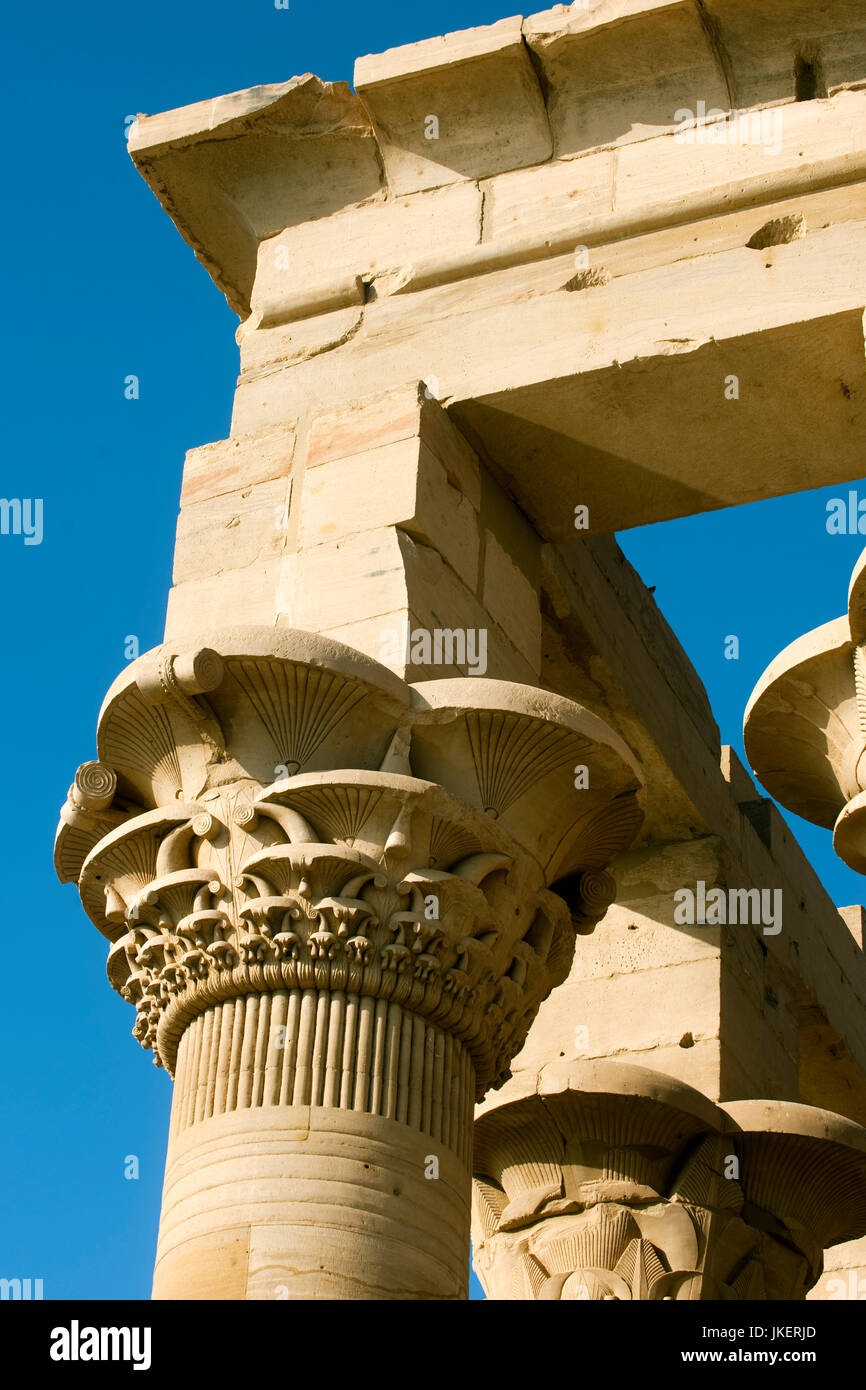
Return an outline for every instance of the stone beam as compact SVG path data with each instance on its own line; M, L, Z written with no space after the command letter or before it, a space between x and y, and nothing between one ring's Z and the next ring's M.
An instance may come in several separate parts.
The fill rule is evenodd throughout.
M610 1L589 14L552 10L359 59L356 92L308 76L138 121L130 137L131 155L241 315L241 372L231 429L239 439L305 419L412 379L428 382L483 461L546 540L564 541L573 530L576 506L586 508L585 529L602 532L855 478L863 455L866 180L862 17L854 5L838 0L816 20L799 0L776 0L756 15L738 0L653 4Z

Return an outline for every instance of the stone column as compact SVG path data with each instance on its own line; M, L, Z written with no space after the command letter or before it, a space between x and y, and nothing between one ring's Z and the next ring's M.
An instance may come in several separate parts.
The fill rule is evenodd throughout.
M107 693L97 731L98 760L80 767L57 831L56 862L61 879L77 881L85 911L109 940L108 979L137 1010L134 1034L176 1080L154 1289L157 1298L462 1298L467 1287L472 1106L504 1079L543 998L569 971L576 928L586 930L611 901L607 862L633 839L641 822L641 777L628 748L602 721L568 699L504 681L467 678L407 684L384 665L327 637L279 627L213 630L192 651L166 645L132 663Z
M485 1103L476 1122L473 1236L476 1268L490 1298L536 1300L799 1300L820 1278L824 1248L866 1234L866 1130L840 1116L799 1104L773 1101L740 1101L717 1106L687 1085L644 1068L616 1062L551 1064L533 1078L516 1078Z
M752 694L744 719L745 747L752 769L769 793L787 809L831 831L836 854L854 871L866 874L866 550L855 564L849 587L847 612L794 641L770 663ZM832 1267L816 1286L812 1296L817 1299L859 1299L866 1295L863 1242L835 1250ZM858 905L840 909L860 950L863 946L863 908Z

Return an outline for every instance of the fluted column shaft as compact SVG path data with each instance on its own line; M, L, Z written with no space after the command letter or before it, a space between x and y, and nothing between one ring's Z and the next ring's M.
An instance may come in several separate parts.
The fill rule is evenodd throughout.
M154 1286L155 1298L340 1299L465 1298L467 1286L471 1119L475 1080L469 1056L461 1044L425 1021L386 1001L309 989L250 995L218 1004L198 1016L184 1032L179 1048Z

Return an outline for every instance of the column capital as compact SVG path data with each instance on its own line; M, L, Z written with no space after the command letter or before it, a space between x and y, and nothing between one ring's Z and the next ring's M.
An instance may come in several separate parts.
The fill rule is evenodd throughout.
M802 1299L822 1273L824 1248L866 1234L866 1130L839 1115L795 1103L766 1100L716 1104L680 1081L642 1067L609 1061L553 1064L531 1079L515 1078L484 1103L475 1126L473 1229L476 1268L491 1298L578 1300Z
M756 777L779 803L803 818L833 831L834 850L851 869L866 874L866 549L856 563L849 585L848 613L805 634L786 647L767 668L752 693L744 718L744 739L747 756Z
M624 742L595 715L553 693L480 677L407 684L371 659L325 637L285 629L239 628L206 634L192 651L162 647L131 664L111 687L99 718L98 761L80 767L57 829L56 862L61 879L77 881L84 909L110 942L108 971L111 984L138 1010L134 1034L172 1074L183 1031L196 1016L227 999L282 990L339 991L395 1004L458 1039L472 1056L479 1095L504 1078L542 1000L568 973L575 937L603 913L611 897L606 865L636 836L642 819L642 774Z

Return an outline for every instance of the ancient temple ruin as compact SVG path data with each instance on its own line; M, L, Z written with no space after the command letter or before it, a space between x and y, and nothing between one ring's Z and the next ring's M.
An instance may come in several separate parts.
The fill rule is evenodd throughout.
M866 1277L866 987L862 909L834 906L770 799L721 739L700 680L612 532L861 477L866 450L863 310L866 304L866 13L856 0L588 0L358 59L353 86L302 76L136 120L128 144L137 168L239 317L240 367L230 437L187 454L164 642L117 676L60 816L55 864L107 941L109 981L135 1009L135 1037L175 1079L154 1298L465 1298L471 1248L488 1297L504 1299L802 1299ZM832 829L842 859L866 872L866 581L858 570L848 615L802 640L771 665L749 708L746 743L755 776L779 803Z

